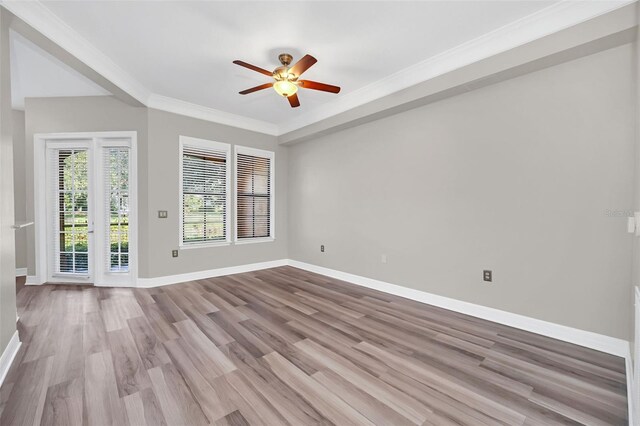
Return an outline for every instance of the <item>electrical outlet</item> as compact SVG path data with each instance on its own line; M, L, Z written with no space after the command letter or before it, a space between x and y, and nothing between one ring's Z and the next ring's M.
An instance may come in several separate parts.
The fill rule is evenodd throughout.
M163 210L159 210L158 213L158 218L163 218L163 219L168 217L168 212Z
M381 257L381 263L386 264L387 262L387 256L386 254L382 254Z
M483 281L488 282L492 282L492 271L490 270L484 270L483 273Z
M320 246L320 251L323 252L325 252L325 246L323 245Z
M178 250L172 250L172 257L177 258L178 256Z

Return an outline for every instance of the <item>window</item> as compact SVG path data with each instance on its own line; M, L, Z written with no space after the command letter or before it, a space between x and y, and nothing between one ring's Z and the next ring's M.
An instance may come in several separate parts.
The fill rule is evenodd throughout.
M272 152L237 146L235 150L236 174L236 242L251 241L274 240L274 193L273 189L274 153Z
M230 145L199 139L180 136L180 153L181 163L180 172L181 184L180 209L181 213L180 234L180 245L184 247L229 242L229 222L228 218L230 170L228 163L228 159L230 155Z
M103 166L105 199L105 215L107 219L105 244L108 255L106 270L110 272L129 272L129 218L130 214L129 203L129 168L130 148L126 146L118 147L104 147Z

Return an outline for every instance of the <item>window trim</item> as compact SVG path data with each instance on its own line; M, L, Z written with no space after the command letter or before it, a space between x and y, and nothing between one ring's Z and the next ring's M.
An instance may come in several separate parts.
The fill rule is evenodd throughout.
M178 235L179 249L185 249L204 248L220 246L228 246L231 242L231 214L230 210L231 206L231 165L230 161L231 151L231 144L180 135L179 140L179 211L178 209L179 222ZM226 179L225 224L225 239L221 240L186 243L183 240L183 230L184 220L183 203L184 199L183 195L183 154L185 146L188 147L221 151L225 153L226 173Z
M275 152L238 145L234 145L234 154L233 158L234 168L234 198L233 202L234 208L234 235L233 242L238 245L255 243L270 242L275 241L275 160ZM248 155L270 159L270 171L269 188L270 198L269 203L270 215L269 226L270 236L266 237L238 238L238 208L237 204L238 196L238 154Z

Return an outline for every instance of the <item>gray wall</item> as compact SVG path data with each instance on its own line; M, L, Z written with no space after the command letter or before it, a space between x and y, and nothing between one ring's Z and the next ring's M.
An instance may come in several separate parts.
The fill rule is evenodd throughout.
M25 182L26 176L24 167L25 161L25 111L13 110L12 113L13 122L12 126L13 134L13 152L14 166L14 204L15 219L18 223L26 221L26 193ZM27 268L27 229L15 230L16 268Z
M27 220L34 220L34 187L33 176L34 159L33 140L34 134L41 133L70 132L108 131L137 131L138 154L138 189L140 194L145 194L147 190L146 174L142 171L147 169L147 158L144 154L147 150L147 108L131 107L112 97L99 96L97 97L38 98L27 98L25 104L25 151L26 193L29 194L26 199ZM27 233L27 247L28 275L35 275L34 227L29 227ZM139 227L139 242L145 241L147 237L147 222L141 219ZM139 196L139 214L142 219L147 215L146 197Z
M146 254L148 270L141 269L141 277L156 277L287 258L287 153L286 148L278 146L275 137L156 110L149 109L149 131L148 174L149 187L148 194L149 215L148 217L149 237ZM179 135L187 136L275 151L276 168L275 183L276 204L275 209L276 217L275 230L276 240L272 242L205 248L193 248L181 250L178 258L171 258L171 249L178 249L179 237ZM168 219L157 219L157 210L168 210Z
M25 152L26 162L26 192L33 195L33 135L37 133L97 131L138 130L139 249L139 276L143 278L164 276L287 258L287 232L286 227L287 201L287 153L285 147L279 147L274 137L160 111L129 106L112 97L78 97L74 98L49 98L27 99L25 108L26 136ZM179 236L178 206L179 170L178 142L180 135L189 136L276 151L276 238L274 242L181 250L178 258L171 258L171 250L178 248ZM35 273L34 233L32 228L28 234L28 263L30 276ZM26 211L33 217L33 196L29 195L26 201ZM168 210L170 216L166 219L157 219L157 210Z
M0 354L3 353L16 330L15 254L14 231L11 227L14 223L13 176L13 153L11 99L9 40L10 15L0 6L0 201L0 341Z
M291 258L449 297L620 338L630 338L631 237L626 232L626 214L633 208L635 136L632 45L626 45L507 81L374 122L292 146L289 152L289 250ZM494 270L494 283L485 285L481 278L482 269ZM388 264L381 263L381 254L388 256ZM326 245L326 253L320 253L320 244Z

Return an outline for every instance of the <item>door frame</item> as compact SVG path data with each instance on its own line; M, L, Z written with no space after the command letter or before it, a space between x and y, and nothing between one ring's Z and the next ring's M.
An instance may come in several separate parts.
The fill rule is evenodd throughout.
M95 286L108 286L135 287L138 279L138 208L137 163L137 131L104 131L102 132L44 133L35 134L33 141L34 163L34 201L35 263L36 269L33 284L39 285L48 282L74 282L65 278L64 280L50 279L49 263L47 259L47 206L46 199L47 195L46 146L46 141L86 141L90 139L93 144L91 151L93 157L99 140L110 139L128 139L130 143L130 157L129 194L130 202L129 223L134 225L129 227L129 267L128 280L109 280L109 274L100 274L95 266L104 250L98 244L94 244L93 277ZM93 162L91 181L97 182L97 175L101 169L99 160ZM97 222L103 215L92 206L94 221L97 226L103 226ZM95 185L93 198L97 199L102 196L103 189L99 185ZM75 281L83 284L83 279Z

